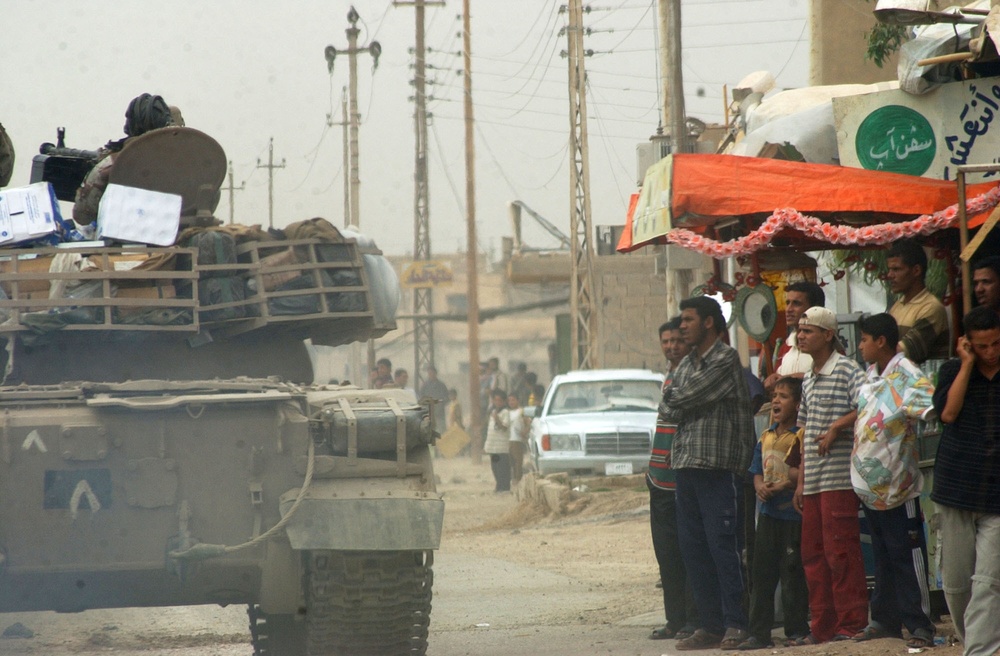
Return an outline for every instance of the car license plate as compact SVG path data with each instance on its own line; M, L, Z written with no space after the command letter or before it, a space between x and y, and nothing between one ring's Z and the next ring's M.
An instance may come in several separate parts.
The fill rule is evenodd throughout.
M631 462L624 462L620 463L606 463L605 468L605 474L609 476L616 475L629 475L633 474L633 467Z

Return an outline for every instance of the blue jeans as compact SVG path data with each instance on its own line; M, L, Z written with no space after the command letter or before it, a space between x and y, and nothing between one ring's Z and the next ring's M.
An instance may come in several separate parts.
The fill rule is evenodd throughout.
M728 629L748 630L748 620L744 602L748 587L742 555L744 546L743 515L743 478L731 472L721 470L677 469L676 474L677 486L676 493L678 528L680 546L702 627L708 632L721 635Z

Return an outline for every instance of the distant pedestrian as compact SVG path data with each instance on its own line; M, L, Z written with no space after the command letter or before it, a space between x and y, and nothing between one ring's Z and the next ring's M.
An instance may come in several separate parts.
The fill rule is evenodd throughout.
M465 431L465 427L461 404L458 399L458 394L457 389L453 388L448 391L448 396L449 400L447 410L446 427L450 428L453 426L457 426Z
M510 415L507 405L507 392L499 389L493 392L492 403L487 421L487 435L483 451L490 456L491 467L495 482L495 492L510 492L511 474L510 443Z
M511 462L511 475L512 483L516 484L521 480L523 473L523 463L526 447L529 418L524 416L523 410L516 395L512 393L508 395L508 404L510 427L510 436L509 451Z
M373 373L371 381L373 389L380 389L387 385L393 385L394 381L392 373L392 362L387 358L380 358L376 364L376 369Z
M439 431L444 431L446 427L446 405L449 399L447 386L438 378L438 371L434 365L429 365L426 370L427 378L420 389L419 398L430 398L435 401L433 414L434 418L435 430Z

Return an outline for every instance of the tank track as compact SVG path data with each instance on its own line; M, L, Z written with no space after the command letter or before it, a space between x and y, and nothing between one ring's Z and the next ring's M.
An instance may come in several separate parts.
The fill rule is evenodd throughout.
M286 615L273 615L263 613L257 605L250 605L248 609L249 623L254 656L306 656L306 644L305 621L290 614Z
M426 656L433 577L433 551L358 552L314 551L308 554L309 575L305 618L288 615L268 615L255 606L248 607L254 656Z
M310 570L307 644L309 656L332 655L371 656L422 656L426 654L433 579L433 551L369 552L349 552L317 551L310 554Z

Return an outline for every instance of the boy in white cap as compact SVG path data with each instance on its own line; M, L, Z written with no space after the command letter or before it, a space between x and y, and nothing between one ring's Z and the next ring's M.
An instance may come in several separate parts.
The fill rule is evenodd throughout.
M837 316L827 308L814 306L805 311L799 321L798 342L800 350L813 358L813 369L805 375L798 424L804 426L803 447L803 464L793 503L803 516L801 549L802 561L808 585L811 616L811 633L795 644L816 644L832 640L849 640L866 627L868 618L868 603L858 517L859 500L854 491L851 478L851 456L859 390L864 381L864 373L853 360L837 352Z

